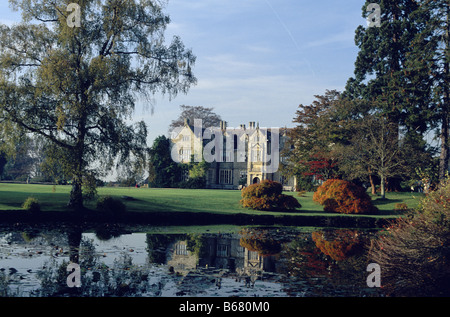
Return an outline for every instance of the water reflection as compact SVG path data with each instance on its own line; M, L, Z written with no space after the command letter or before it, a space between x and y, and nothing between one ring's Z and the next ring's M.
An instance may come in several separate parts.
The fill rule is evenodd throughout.
M172 234L147 233L151 228L125 228L105 225L98 228L64 227L40 229L21 226L0 228L0 296L46 297L57 296L79 296L98 297L102 296L143 297L208 296L212 297L239 296L295 297L300 296L380 296L379 290L368 288L366 284L367 271L366 246L372 234L349 230L303 231L291 228L244 228L232 233ZM79 264L81 269L81 288L71 288L67 287L67 266L70 262Z

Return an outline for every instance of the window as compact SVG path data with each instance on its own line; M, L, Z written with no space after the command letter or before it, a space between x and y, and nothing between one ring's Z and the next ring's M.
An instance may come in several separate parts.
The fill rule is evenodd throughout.
M254 251L248 251L248 260L258 260L259 258L258 252Z
M242 257L244 257L245 252L245 248L241 246L238 246L237 249L237 256Z
M259 148L257 149L252 149L251 154L251 162L255 163L256 162L261 162L262 160L262 153L260 149Z
M232 184L233 180L232 179L232 170L220 170L219 175L219 180L220 184Z
M183 138L183 142L189 142L190 140L190 136L188 135L184 135Z
M176 255L188 255L188 253L186 244L177 244L176 247Z
M217 246L217 256L222 257L227 257L228 255L228 247L227 245L219 244Z
M180 157L182 162L190 162L191 160L191 149L189 148L182 148L179 152Z

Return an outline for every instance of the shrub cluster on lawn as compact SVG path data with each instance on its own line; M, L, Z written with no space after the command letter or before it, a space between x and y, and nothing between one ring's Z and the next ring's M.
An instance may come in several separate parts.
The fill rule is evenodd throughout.
M348 181L336 179L330 179L322 184L313 195L313 200L318 203L324 206L324 211L329 212L335 212L345 214L369 214L375 213L379 210L373 205L371 197L367 193L364 188Z
M417 210L413 210L405 217L398 218L389 225L372 244L369 254L369 260L380 265L382 287L392 296L450 296L450 180L442 182L437 190L430 193L421 203Z
M301 205L295 197L283 194L282 193L283 189L281 183L268 180L265 180L260 183L251 185L242 190L242 199L240 202L243 207L263 211L291 211L301 207Z
M39 212L41 209L39 201L35 198L34 197L30 197L26 199L22 206L22 208L28 211L33 212Z

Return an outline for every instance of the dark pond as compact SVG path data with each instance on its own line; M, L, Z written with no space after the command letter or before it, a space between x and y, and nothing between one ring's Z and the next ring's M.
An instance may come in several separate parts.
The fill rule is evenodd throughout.
M0 226L0 295L10 297L42 297L65 296L102 297L227 297L231 296L288 297L349 297L382 296L380 289L368 287L366 281L368 276L366 252L367 243L375 233L344 229L329 230L279 227L231 227L227 229L214 227L208 227L192 229L151 227L130 228L104 225L99 228L87 228L59 225L54 228L34 227L30 225ZM80 266L81 287L68 287L68 278L74 271L67 271L67 265L72 262Z

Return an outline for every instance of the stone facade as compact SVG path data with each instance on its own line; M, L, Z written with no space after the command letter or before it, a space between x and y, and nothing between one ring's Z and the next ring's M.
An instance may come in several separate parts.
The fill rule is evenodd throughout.
M193 124L185 119L185 125L171 136L173 157L178 155L178 162L187 163L193 159L198 162L202 160L204 151L213 148L215 159L210 162L210 167L207 174L207 188L216 189L238 189L267 179L282 183L285 190L294 191L296 186L296 178L285 179L277 168L282 159L279 155L287 139L287 129L278 129L276 134L273 129L260 128L258 123L250 122L248 127L242 125L237 129L228 129L226 122L221 122L220 127L215 129L220 137L216 138L211 138L203 127ZM278 147L278 151L271 151L274 144ZM273 137L278 137L278 142L274 142Z

